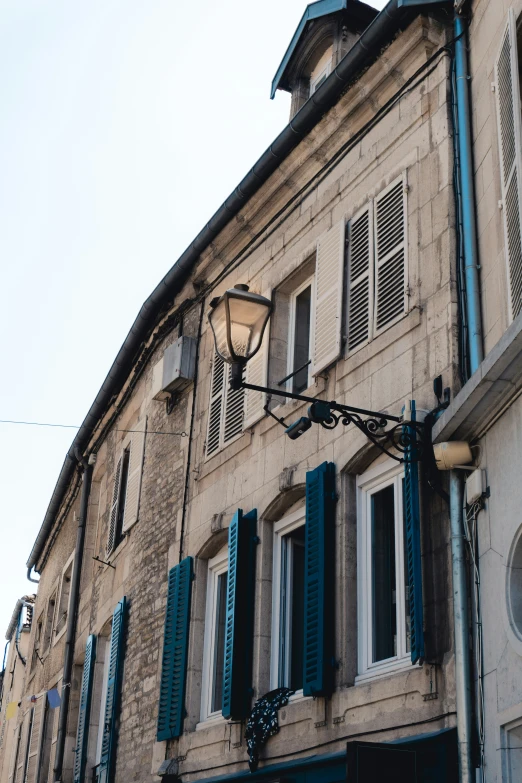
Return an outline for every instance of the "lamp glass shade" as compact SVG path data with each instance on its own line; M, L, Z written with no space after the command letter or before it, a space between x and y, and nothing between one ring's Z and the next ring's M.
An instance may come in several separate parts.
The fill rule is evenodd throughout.
M261 346L263 335L272 307L270 300L257 294L236 287L225 292L209 315L209 319L214 335L217 353L228 363L240 362L244 363L254 356Z

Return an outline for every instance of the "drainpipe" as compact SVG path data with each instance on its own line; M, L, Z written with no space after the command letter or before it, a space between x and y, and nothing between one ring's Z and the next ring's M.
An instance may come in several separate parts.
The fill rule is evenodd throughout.
M474 779L471 755L472 729L471 691L469 647L467 573L462 514L463 510L463 482L458 470L451 470L450 475L450 521L451 533L452 577L456 692L456 702L460 783L473 783Z
M455 59L457 100L458 148L461 186L461 199L464 257L464 274L466 290L466 311L468 327L470 370L471 375L476 371L484 358L478 264L477 234L471 126L468 55L467 26L463 17L456 13L454 22L455 44Z
M79 459L83 467L82 490L78 523L76 544L71 585L70 606L67 622L62 688L57 741L54 769L54 779L55 783L62 780L62 774L68 716L76 630L79 599L80 584L87 517L93 467L95 463L95 455L91 454L88 460Z

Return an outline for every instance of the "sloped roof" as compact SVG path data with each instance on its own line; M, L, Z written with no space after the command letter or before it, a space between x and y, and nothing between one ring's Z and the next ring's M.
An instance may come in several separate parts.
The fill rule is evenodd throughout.
M352 9L356 14L358 22L362 13L365 17L366 24L369 24L378 13L378 11L365 3L358 0L317 0L317 2L310 3L307 7L300 21L272 82L271 97L273 99L278 88L283 80L286 70L299 43L309 23L314 20L342 10Z

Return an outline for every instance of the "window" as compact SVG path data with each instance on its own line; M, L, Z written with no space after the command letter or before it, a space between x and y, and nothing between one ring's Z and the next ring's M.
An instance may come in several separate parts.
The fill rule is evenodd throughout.
M211 377L211 391L206 449L206 456L209 457L237 438L243 432L244 408L245 393L243 389L232 391L229 387L230 366L215 352Z
M410 648L411 644L409 591L405 561L405 535L403 511L404 471L400 466L392 466L387 462L370 470L358 479L358 546L359 646L359 675L369 675L395 669L411 662Z
M201 714L201 719L217 718L221 716L223 698L223 675L225 644L225 631L228 573L228 550L225 546L213 559L208 561L207 594L205 625L204 655L203 672Z
M310 278L301 285L291 294L290 303L288 350L288 389L294 393L301 393L310 386L312 379L310 370L311 364L311 322L314 279Z
M60 595L58 603L58 608L55 632L55 639L59 638L62 634L66 627L68 612L71 586L74 552L69 559L63 571L61 580Z
M47 783L49 773L51 752L53 728L54 711L50 708L47 697L44 695L45 701L43 707L43 719L41 745L40 751L39 766L36 778L36 783Z
M348 230L347 341L349 351L359 348L393 324L407 312L408 302L407 274L406 193L405 177L401 177L383 191L351 219Z
M109 527L106 548L106 556L109 557L131 527L138 519L146 433L146 417L136 423L135 427L123 444L123 448L115 467L109 522Z
M503 726L500 731L502 752L502 780L506 783L516 783L522 779L522 719L519 718L508 725Z
M35 631L35 638L33 648L32 658L31 663L31 670L33 670L40 655L40 651L42 639L43 619L43 612L39 616L37 623Z
M272 623L272 647L271 688L288 687L299 692L303 687L304 614L305 535L305 506L291 513L274 525L274 557Z
M330 75L332 66L332 60L333 50L331 45L324 53L313 69L310 75L310 86L309 95L311 96L326 79Z
M45 621L43 644L43 652L45 653L49 648L52 636L57 596L56 589L48 600L47 611Z

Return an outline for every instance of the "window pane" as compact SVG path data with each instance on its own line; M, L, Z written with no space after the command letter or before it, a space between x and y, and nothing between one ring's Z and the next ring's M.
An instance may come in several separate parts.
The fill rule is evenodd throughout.
M371 560L372 564L372 635L373 640L372 661L376 662L390 658L397 654L396 586L394 489L392 485L372 495L371 508L372 530L371 534L372 544Z
M227 583L228 574L225 573L218 576L217 581L216 612L215 639L213 681L211 712L222 710L224 656L226 607Z
M295 302L295 324L293 360L292 373L301 368L297 374L293 376L293 393L300 393L308 387L308 367L302 367L309 361L310 325L311 295L311 286L309 286L297 296Z
M298 690L303 687L304 609L304 526L293 531L282 539L282 564L281 585L282 585L280 626L281 630L281 644L279 685Z
M117 526L115 538L115 547L120 543L122 536L123 523L125 511L126 494L128 479L130 454L130 450L126 448L123 453L121 481L118 503L117 522Z

